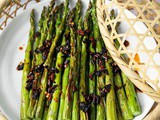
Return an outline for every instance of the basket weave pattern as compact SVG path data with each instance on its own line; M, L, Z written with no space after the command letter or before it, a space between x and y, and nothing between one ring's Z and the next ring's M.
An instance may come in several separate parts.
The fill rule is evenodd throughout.
M15 17L20 9L21 9L25 10L27 7L27 6L29 3L34 1L38 2L41 0L25 0L23 3L21 0L17 0L13 1L13 0L12 1L10 0L7 2L5 0L3 1L7 3L5 3L3 4L6 5L2 7L4 8L0 8L0 19L2 19L2 21L0 23L0 30L3 30L6 26L8 21L9 21ZM9 2L10 1L12 2Z
M106 4L104 0L98 0L97 5L97 13L98 21L102 37L103 37L105 44L111 55L115 61L119 66L122 70L138 88L155 100L155 101L160 102L160 64L154 59L155 55L160 55L159 53L160 43L160 6L153 1L152 2L143 0L113 0ZM136 44L134 49L128 49L124 44L124 42L130 37L134 37L139 42ZM121 32L115 29L117 25L120 22L124 22L128 27L125 31ZM113 9L117 9L117 14L115 18L116 19L111 19L110 16L111 12L109 12ZM147 59L144 63L136 59L140 59L139 54L142 53L146 56ZM156 79L152 80L151 80L150 76L146 73L150 71L149 70L153 71L156 73L153 77ZM151 42L151 40L155 43L153 48L153 45L152 48L148 48L145 42ZM142 31L136 29L136 25L142 25L142 27L147 29ZM118 49L116 49L114 39L117 39L120 45ZM126 9L133 10L135 15L128 15L127 12L130 12ZM127 55L127 60L122 57L123 54ZM111 26L111 31L110 29L109 31L107 26Z

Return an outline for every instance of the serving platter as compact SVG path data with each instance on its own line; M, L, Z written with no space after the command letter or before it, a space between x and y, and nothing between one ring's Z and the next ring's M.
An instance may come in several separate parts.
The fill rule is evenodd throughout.
M21 14L16 17L5 29L0 36L0 108L7 118L11 120L16 120L20 119L20 104L21 84L22 72L16 70L17 65L24 60L24 55L27 42L29 33L30 25L30 20L29 22L30 17L30 13L32 9L35 9L36 13L36 15L37 21L40 16L43 6L47 6L48 5L50 0L46 0L37 4L26 10ZM143 93L138 92L138 99L139 99L142 110L142 114L136 117L134 120L139 120L143 119L146 114L148 113L152 106L154 102L153 100ZM87 6L89 2L89 0L81 0L83 4L83 11L84 13L87 8ZM71 8L75 5L76 1L72 0L70 2L70 6ZM58 0L58 4L63 1L62 0ZM121 26L121 30L125 29L125 27ZM137 26L137 29L141 29L141 28ZM127 12L127 14L132 14L129 12Z

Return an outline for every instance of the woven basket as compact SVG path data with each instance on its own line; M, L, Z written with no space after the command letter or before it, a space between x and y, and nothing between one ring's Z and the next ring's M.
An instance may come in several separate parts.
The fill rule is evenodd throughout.
M137 0L112 0L106 4L104 0L98 0L97 5L97 12L98 22L102 36L106 46L114 60L118 65L121 69L128 77L140 90L148 95L157 102L160 102L160 63L159 65L160 54L160 7L155 1ZM114 19L111 19L111 10L115 10L116 15ZM133 42L129 42L130 44L134 43L130 49L126 44L129 38ZM120 46L117 48L115 44L115 40L116 38ZM116 25L120 23L119 27L118 27L116 31ZM121 30L121 27L125 27L126 26L125 30ZM152 71L155 76L150 76ZM132 13L126 9L135 11ZM146 46L146 42L151 44L147 45ZM145 60L141 60L144 56ZM135 29L138 27L140 29ZM110 30L109 27L107 27L110 26ZM156 61L155 59L156 56Z
M41 0L26 0L23 2L20 0L0 0L0 20L1 18L0 25L0 30L2 30L6 27L7 23L15 17L16 17L16 16L19 11L20 10L24 10L26 9L28 4L35 1L35 2L39 2Z

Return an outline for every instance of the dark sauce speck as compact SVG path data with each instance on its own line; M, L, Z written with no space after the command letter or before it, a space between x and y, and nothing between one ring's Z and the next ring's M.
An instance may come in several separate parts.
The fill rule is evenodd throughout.
M101 97L105 97L106 96L109 91L110 93L111 88L111 84L107 84L109 85L105 85L103 89L100 90L100 95Z
M23 70L24 65L23 61L22 63L21 61L17 67L17 69L18 71Z
M81 110L86 113L89 109L90 106L91 105L84 102L80 102L79 104L80 110Z
M77 34L83 36L85 35L85 31L82 30L82 29L78 29L80 30L77 30Z
M126 39L124 42L125 47L128 47L129 45L129 43Z
M35 38L39 37L40 35L41 37L41 33L37 31L35 34Z
M21 46L20 45L19 50L23 50L23 47Z

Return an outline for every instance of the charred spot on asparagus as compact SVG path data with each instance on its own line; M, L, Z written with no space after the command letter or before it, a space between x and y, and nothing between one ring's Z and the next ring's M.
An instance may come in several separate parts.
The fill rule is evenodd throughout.
M46 93L45 94L48 101L51 102L52 98L52 96L58 86L59 85L54 85L48 88Z
M101 97L105 97L106 96L109 91L110 93L111 88L111 84L107 84L109 85L105 85L103 89L100 90L100 95Z
M86 113L89 109L90 106L91 105L84 102L81 102L79 103L80 109L81 110Z
M32 81L34 78L34 71L32 71L34 70L30 71L27 77L28 79L28 81Z
M80 29L76 31L78 35L84 36L85 35L85 31L81 29Z
M119 88L116 84L114 87L115 91L117 91L125 87L126 85L125 84L123 85L120 87Z
M36 66L35 68L35 72L40 73L42 73L44 71L44 67L42 63L41 65Z
M92 46L92 47L94 50L96 46L96 42L94 38L95 37L91 37L90 39Z
M89 36L91 32L92 31L88 29L84 31L85 35L88 36Z
M69 41L67 41L65 45L62 45L56 48L56 49L58 52L62 52L64 55L68 55L70 51Z
M28 90L26 91L30 91L31 90L33 85L33 81L27 81L27 84L25 88Z
M59 73L59 70L57 68L51 67L50 71L54 73Z
M41 88L33 88L32 91L33 91L32 96L33 99L38 99L41 91Z
M35 34L35 38L36 38L41 36L41 34L38 30Z
M121 70L120 69L116 63L114 63L112 64L113 70L113 72L117 73Z
M69 64L69 62L70 62L67 58L64 63L64 68L67 68Z
M26 86L25 87L28 91L32 89L34 77L34 72L35 71L31 70L28 75L27 77Z

